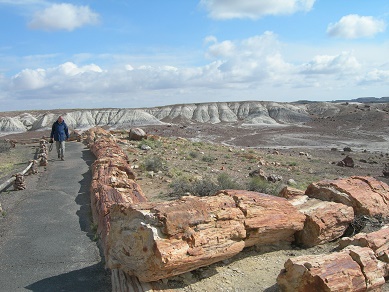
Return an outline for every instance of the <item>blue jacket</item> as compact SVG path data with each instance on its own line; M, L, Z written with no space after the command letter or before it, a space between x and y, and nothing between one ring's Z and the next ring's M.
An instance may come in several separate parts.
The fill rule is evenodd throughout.
M69 137L68 128L64 120L61 124L57 121L55 122L54 122L52 126L52 130L50 136L50 138L54 138L55 141L64 141L68 139Z

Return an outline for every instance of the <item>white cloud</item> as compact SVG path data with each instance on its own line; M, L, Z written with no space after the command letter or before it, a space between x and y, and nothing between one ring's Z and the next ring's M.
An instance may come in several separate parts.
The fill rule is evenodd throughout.
M29 24L30 29L40 29L50 31L59 30L63 30L72 31L77 28L81 27L85 25L91 25L98 23L99 19L99 15L96 13L91 11L88 6L76 6L71 4L65 3L55 4L41 11L36 12L33 18Z
M383 70L375 69L369 72L359 80L359 84L364 85L375 84L379 83L383 83L387 85L389 88L389 70Z
M34 70L28 69L24 69L19 73L15 75L12 79L13 88L17 91L26 90L34 90L42 88L46 85L46 80L45 82L46 75L46 71L43 69L38 69Z
M300 48L301 53L298 57L286 54L292 46L280 42L277 36L271 32L241 40L224 40L218 41L215 37L207 38L205 54L210 58L207 64L196 67L176 66L169 57L163 62L141 62L134 56L128 58L111 56L110 59L118 62L107 69L92 63L83 66L68 62L53 67L42 69L24 69L10 79L4 76L0 82L0 93L4 101L8 98L18 101L20 109L29 104L37 104L40 99L45 106L55 106L59 100L62 107L91 107L91 98L94 102L93 107L135 107L180 102L179 97L187 102L232 100L245 99L264 99L269 98L275 100L282 98L296 99L309 98L336 99L333 94L347 92L353 97L363 95L384 95L388 88L389 72L385 63L367 61L358 46L354 46L358 54L350 49L340 52L332 48L324 47L320 49L328 54Z
M200 5L204 7L208 11L211 18L218 19L248 18L253 19L254 20L266 15L279 15L292 14L301 11L310 11L315 3L315 0L271 0L273 1L265 0L239 0L241 1L233 0L201 0Z
M330 23L327 29L327 33L329 36L343 38L348 39L352 39L368 37L372 37L380 32L384 32L386 28L386 24L384 21L376 19L370 16L361 16L352 14L343 17L336 23Z
M301 66L301 72L305 74L332 74L336 73L341 74L348 72L354 72L360 68L360 65L356 58L349 52L343 52L340 54L335 56L325 55L320 55L313 58L313 60Z

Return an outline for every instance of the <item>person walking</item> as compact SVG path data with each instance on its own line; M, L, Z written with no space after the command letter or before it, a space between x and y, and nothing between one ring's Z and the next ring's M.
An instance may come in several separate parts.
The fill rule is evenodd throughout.
M60 158L63 162L64 160L65 148L65 141L70 138L69 137L68 128L62 116L59 116L56 122L53 123L51 132L50 137L50 143L53 143L53 139L55 140L56 144L56 149L58 154L58 158Z

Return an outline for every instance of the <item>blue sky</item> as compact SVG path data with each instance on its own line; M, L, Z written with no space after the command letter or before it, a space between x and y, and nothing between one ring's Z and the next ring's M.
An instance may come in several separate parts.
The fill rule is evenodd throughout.
M180 103L248 100L265 100L287 102L305 99L318 101L323 100L350 99L364 96L389 97L389 1L385 0L216 0L103 0L72 1L26 0L0 0L1 35L0 40L0 111L62 108L149 107Z

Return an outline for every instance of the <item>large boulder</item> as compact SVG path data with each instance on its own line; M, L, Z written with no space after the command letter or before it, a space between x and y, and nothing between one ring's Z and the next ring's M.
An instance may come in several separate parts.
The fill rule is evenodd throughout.
M143 139L147 139L147 135L145 131L143 129L139 128L131 128L129 134L129 138L130 140L141 141Z

